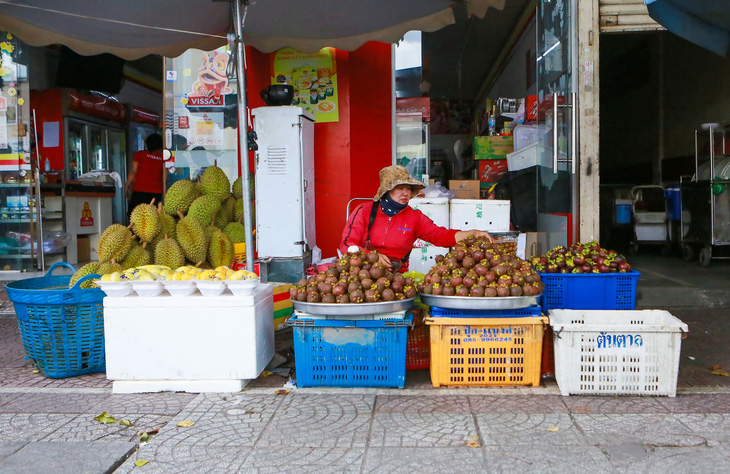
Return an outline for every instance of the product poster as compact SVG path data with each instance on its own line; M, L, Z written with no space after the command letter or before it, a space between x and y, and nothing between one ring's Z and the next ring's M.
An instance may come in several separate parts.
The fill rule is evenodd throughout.
M305 53L289 48L285 48L278 51L273 58L271 84L288 84L294 86L294 99L291 105L302 107L314 114L318 123L339 121L338 94L335 53L334 48L325 48L315 53Z
M216 149L220 147L224 144L224 114L222 113L201 113L191 114L187 117L189 126L185 131L187 132L187 142L188 148L194 149L198 147L203 147L203 149Z

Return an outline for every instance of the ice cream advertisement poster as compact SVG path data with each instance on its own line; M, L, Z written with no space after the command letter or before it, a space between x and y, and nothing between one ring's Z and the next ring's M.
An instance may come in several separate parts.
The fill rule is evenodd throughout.
M306 53L290 48L285 48L278 51L272 59L271 74L271 84L288 84L294 86L294 97L292 105L301 107L313 113L318 123L339 121L338 92L335 53L334 48L325 48L319 51L311 53Z

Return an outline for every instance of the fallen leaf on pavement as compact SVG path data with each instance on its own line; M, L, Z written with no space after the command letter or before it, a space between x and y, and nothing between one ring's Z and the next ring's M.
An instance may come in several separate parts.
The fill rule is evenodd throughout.
M128 419L120 419L118 422L120 425L130 427L128 426L132 426L132 422Z
M591 413L592 411L591 409L583 407L576 407L572 408L572 411L584 413Z
M712 365L707 368L711 371L719 370L723 367L720 365Z
M194 425L195 424L193 421L189 420L184 420L179 422L178 422L177 426L180 427L190 427Z
M110 416L108 412L103 412L103 413L94 417L94 421L95 420L102 424L109 424L116 423L117 421L114 417Z
M478 448L479 446L479 442L475 440L471 440L466 443L467 445L468 446L472 448Z
M135 463L134 463L137 467L141 467L147 464L149 461L142 459L138 459L140 460L135 461Z
M556 432L560 431L560 428L557 426L552 426L546 429L548 430L545 431L552 432Z
M281 389L283 390L277 390L275 393L278 395L286 395L291 392L290 391L285 389Z
M720 376L729 377L730 375L727 371L716 369L718 370L712 370L712 374Z
M266 370L265 370L261 372L260 376L263 377L267 377L273 374L274 373Z
M37 369L36 369L31 372L33 373L37 373L41 372Z
M140 442L142 443L146 443L147 442L151 439L151 435L148 433L143 433L140 438Z

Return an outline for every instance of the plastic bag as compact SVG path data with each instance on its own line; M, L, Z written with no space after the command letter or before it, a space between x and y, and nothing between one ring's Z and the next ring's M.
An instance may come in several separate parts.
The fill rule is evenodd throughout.
M429 198L446 197L452 200L455 194L453 191L447 189L443 186L439 184L434 184L426 187L421 191L425 198Z

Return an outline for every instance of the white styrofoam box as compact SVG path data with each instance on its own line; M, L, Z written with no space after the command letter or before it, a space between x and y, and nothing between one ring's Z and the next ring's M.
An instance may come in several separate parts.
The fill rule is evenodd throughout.
M315 314L294 310L294 314L301 319L319 319L340 320L344 319L349 320L375 320L398 319L405 319L408 310L397 311L395 312L370 314L350 315L325 315Z
M509 231L510 227L510 200L504 200L452 199L450 205L450 225L451 229L465 230L502 231Z
M562 395L586 394L659 395L675 397L682 335L688 331L688 326L668 312L661 310L570 310L554 309L549 311L550 323L553 329L556 379Z
M530 145L506 155L507 163L509 171L516 171L538 165L552 169L553 163L551 150L546 148L538 143L534 143ZM566 154L561 151L559 159L566 159ZM562 162L560 168L564 168Z
M513 133L513 141L514 151L517 151L537 142L538 138L538 129L537 125L529 125L521 124L516 126L515 127Z
M414 209L419 210L432 220L435 224L442 227L449 228L449 199L446 197L438 197L434 198L414 198L409 201L409 205Z
M640 224L636 223L635 228L636 240L639 242L643 241L650 242L663 242L667 241L667 229L666 224Z
M242 386L244 380L256 379L272 358L274 353L273 284L260 284L252 295L238 296L226 293L216 297L207 297L196 293L183 299L164 294L154 297L129 296L116 298L104 297L104 314L107 378L114 381L114 391L149 391L178 390L196 392L218 389L222 386L229 387ZM137 384L124 384L125 381L141 382Z
M664 223L668 220L665 212L646 212L638 211L634 213L634 216L636 223L647 224L655 224Z
M430 269L435 265L435 257L438 255L444 255L449 252L449 248L433 246L424 246L426 247L415 248L411 251L409 259L409 270L427 274Z

